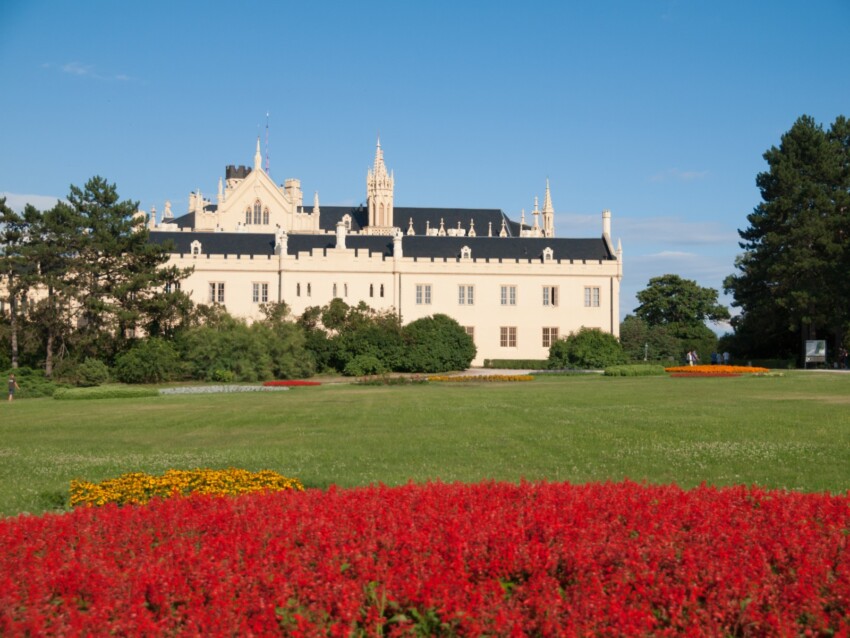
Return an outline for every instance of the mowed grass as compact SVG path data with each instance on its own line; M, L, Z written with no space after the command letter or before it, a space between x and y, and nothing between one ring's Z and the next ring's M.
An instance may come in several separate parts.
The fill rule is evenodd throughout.
M807 491L845 492L850 486L850 374L799 372L779 378L609 378L594 376L540 378L530 383L476 383L375 387L335 384L270 393L166 396L153 398L74 401L39 399L0 403L0 515L67 509L69 480L76 478L98 481L132 471L161 473L168 469L221 468L269 469L300 478L307 487L401 484L410 481L549 480L579 482L629 479L691 487L704 482L717 485L748 484Z

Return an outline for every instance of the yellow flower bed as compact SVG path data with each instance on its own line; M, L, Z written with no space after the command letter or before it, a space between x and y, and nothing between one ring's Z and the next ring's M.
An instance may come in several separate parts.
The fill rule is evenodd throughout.
M531 381L535 378L531 375L473 375L459 376L428 376L428 382L502 382L525 381Z
M761 367L722 365L697 365L689 366L678 366L665 368L665 372L672 373L715 374L744 374L767 373L769 369Z
M70 502L72 507L83 505L92 506L109 503L128 504L143 504L155 497L165 498L170 496L194 494L235 495L249 492L291 490L304 491L303 484L296 478L288 478L269 470L253 472L235 468L230 468L223 470L204 469L186 470L169 470L160 476L137 472L124 474L116 478L97 483L72 479L70 486Z

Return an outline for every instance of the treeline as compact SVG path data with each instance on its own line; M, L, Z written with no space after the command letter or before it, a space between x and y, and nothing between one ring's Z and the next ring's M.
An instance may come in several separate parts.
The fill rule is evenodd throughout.
M322 371L356 376L394 372L439 372L467 368L477 353L472 339L456 321L444 315L423 318L402 327L398 314L373 310L363 303L353 308L337 298L324 307L309 308L299 317L291 317L285 304L264 304L262 319L251 323L229 315L223 306L194 305L178 284L192 271L168 266L169 247L152 244L137 202L120 201L114 184L95 176L82 188L72 186L68 198L43 212L28 204L22 214L15 213L0 197L0 276L5 307L0 320L0 369L40 369L48 379L92 386L111 378L133 384L176 380L245 381L306 377Z

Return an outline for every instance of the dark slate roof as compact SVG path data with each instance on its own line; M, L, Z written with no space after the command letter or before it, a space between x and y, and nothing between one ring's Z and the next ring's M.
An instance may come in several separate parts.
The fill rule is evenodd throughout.
M529 238L404 236L402 242L403 256L421 259L457 259L465 245L471 248L472 259L509 260L540 260L545 248L552 247L554 260L596 261L616 259L603 238ZM274 234L257 233L186 232L156 231L150 233L151 241L158 244L171 243L173 253L191 254L191 243L196 240L201 242L203 254L254 255L273 255L275 240ZM289 234L288 239L288 254L293 255L304 252L319 251L336 247L335 234ZM346 235L346 248L391 257L393 240L390 236Z
M271 234L245 233L157 231L152 231L150 237L152 242L158 244L171 243L173 253L191 254L191 243L196 240L201 242L202 254L274 255L275 236Z
M519 224L508 219L501 210L493 209L422 208L414 207L393 207L394 224L407 234L412 218L415 235L425 235L427 227L438 230L442 219L445 230L457 228L460 221L461 228L468 232L472 220L477 236L486 235L491 223L494 236L501 232L501 223L504 218L509 236L519 236ZM338 222L346 213L352 217L351 231L359 231L368 226L368 209L364 207L320 206L320 226L323 230L334 231ZM305 211L312 210L305 207Z
M166 222L166 220L161 220L165 223L175 223L180 228L194 228L195 222L195 213L189 213L179 217L173 218L170 222Z
M607 243L601 238L551 238L445 237L406 236L403 242L403 252L405 257L415 257L419 259L452 259L460 257L461 249L465 246L470 247L472 259L510 260L540 259L546 247L552 248L554 260L611 260L617 258L608 249Z

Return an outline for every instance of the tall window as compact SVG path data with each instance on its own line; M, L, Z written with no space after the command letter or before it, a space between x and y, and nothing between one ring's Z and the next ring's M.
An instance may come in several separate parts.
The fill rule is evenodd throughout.
M600 307L600 287L584 287L584 303L585 307Z
M380 286L380 297L384 298L384 286L382 283Z
M245 215L245 223L246 225L250 225L252 221L252 213L251 208L250 206L246 208Z
M262 219L261 217L262 211L262 207L260 201L256 200L253 206L253 223L257 225L261 224Z
M338 287L336 283L334 283L333 286L332 293L332 297L335 298L337 297Z
M510 285L503 285L500 290L501 294L500 301L501 299L501 305L516 305L516 286Z
M311 297L311 284L309 283L307 283L306 294L307 297Z
M475 336L475 330L474 326L464 326L464 329L466 332L472 339L474 342Z
M500 327L500 347L509 347L513 348L517 347L517 328L512 326L508 327Z
M268 283L252 283L252 299L253 303L268 303Z
M416 305L431 305L431 285L423 284L416 284Z
M344 282L343 287L344 293L344 297L348 298L348 284Z
M551 346L554 342L558 340L559 336L559 329L556 327L542 327L542 346L547 348Z
M370 297L374 297L374 284L370 284L369 289L369 295Z
M458 301L459 305L474 305L474 286L470 285L458 285Z
M224 298L225 284L222 282L209 282L209 303L224 303Z
M296 296L300 297L301 295L301 285L302 284L298 283L296 285Z
M268 225L269 223L269 212L268 208L264 208L263 211L263 216L262 216L264 225Z
M543 306L558 306L558 286L543 286Z

